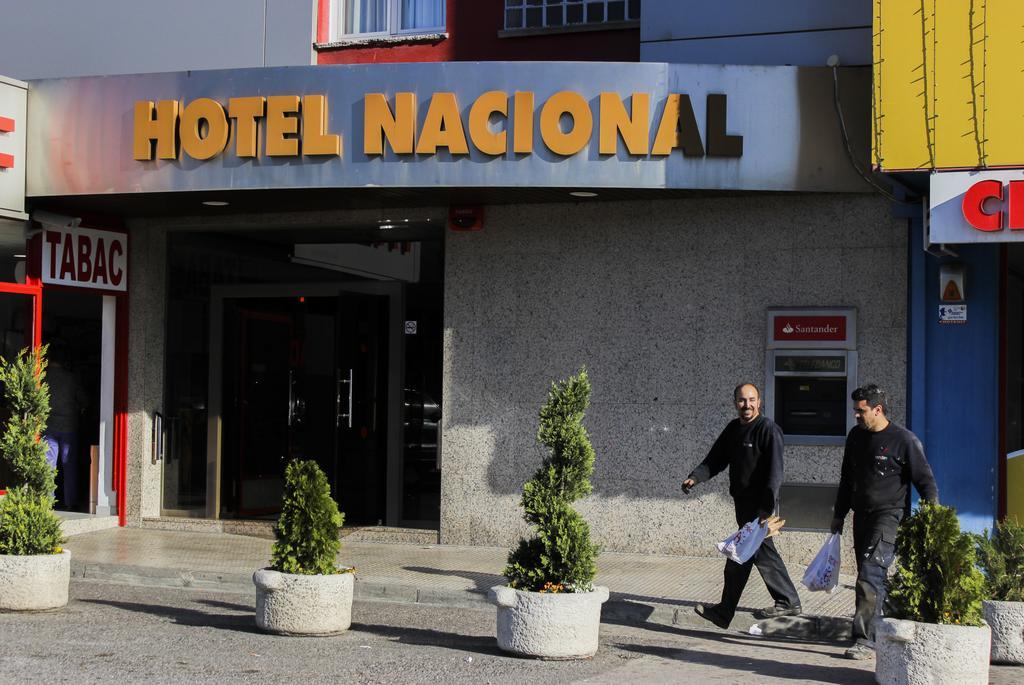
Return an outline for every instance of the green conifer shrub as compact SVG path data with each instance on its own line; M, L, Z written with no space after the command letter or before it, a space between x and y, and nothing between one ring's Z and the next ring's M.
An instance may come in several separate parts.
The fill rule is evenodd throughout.
M45 380L47 363L45 358L46 346L35 349L25 348L12 360L0 359L0 382L4 386L3 393L9 416L0 439L0 454L7 463L13 481L2 485L12 488L26 486L34 493L51 497L55 490L56 470L46 461L46 444L41 438L45 430L50 411L49 387Z
M595 454L582 421L589 402L591 387L584 367L578 374L564 381L553 383L547 401L541 410L537 439L548 448L549 453L531 480L525 483L521 502L525 520L536 528L536 535L528 540L523 539L510 554L504 573L511 587L527 591L550 592L584 592L592 590L599 547L591 543L588 523L570 506L574 501L590 493Z
M986 578L986 593L988 599L999 601L1024 602L1024 526L1015 518L1007 518L997 524L990 538L987 532L978 538L978 553L980 566Z
M326 477L314 460L295 460L288 464L285 474L285 481L281 514L274 530L276 541L272 548L272 568L283 573L306 575L325 575L348 571L337 569L335 559L340 547L339 530L343 523L343 517L330 494L330 487Z
M922 502L917 510L901 523L896 539L897 571L887 582L891 616L924 623L980 626L982 622L981 604L985 594L985 579L976 565L975 542L970 534L961 531L956 513L952 507Z
M63 541L60 520L52 511L52 498L48 495L38 495L25 486L21 486L7 492L6 496L0 499L0 554L11 555L35 555L60 553Z
M46 346L34 349L24 348L13 361L0 358L0 381L4 386L4 399L10 416L0 437L0 453L13 480L7 484L7 495L0 500L0 554L27 555L60 553L63 540L59 519L53 512L56 469L46 461L46 443L42 440L50 410L49 388L45 380L46 360Z

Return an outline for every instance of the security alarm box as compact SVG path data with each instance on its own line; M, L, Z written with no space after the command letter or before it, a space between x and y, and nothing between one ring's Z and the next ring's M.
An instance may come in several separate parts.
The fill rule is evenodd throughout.
M854 422L849 396L857 386L856 309L851 308L823 309L793 309L768 309L765 391L762 412L776 422L784 432L788 444L819 445L843 444Z

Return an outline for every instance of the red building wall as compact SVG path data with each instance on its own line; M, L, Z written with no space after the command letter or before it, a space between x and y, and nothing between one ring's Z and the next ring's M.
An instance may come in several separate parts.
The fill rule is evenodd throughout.
M502 38L497 34L504 29L504 0L447 0L447 38L433 43L407 43L376 46L354 46L318 49L317 64L357 64L361 63L514 60L559 61L639 61L640 43L639 28L602 31L585 31ZM330 0L319 0L317 43L328 42Z

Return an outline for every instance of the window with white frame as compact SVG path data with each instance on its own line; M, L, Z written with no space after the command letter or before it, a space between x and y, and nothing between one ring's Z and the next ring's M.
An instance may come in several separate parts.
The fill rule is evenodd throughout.
M444 32L446 27L445 16L445 0L332 0L332 34L337 38L374 36L407 35Z
M505 0L505 29L544 28L553 28L580 25L590 25L614 22L638 21L640 17L641 0Z

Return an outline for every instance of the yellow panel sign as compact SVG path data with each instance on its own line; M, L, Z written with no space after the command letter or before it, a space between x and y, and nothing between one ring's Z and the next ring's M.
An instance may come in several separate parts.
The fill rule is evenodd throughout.
M874 0L873 58L874 62L873 125L873 163L882 171L1010 167L1024 166L1024 109L1018 104L1024 81L1024 8L1022 0Z

